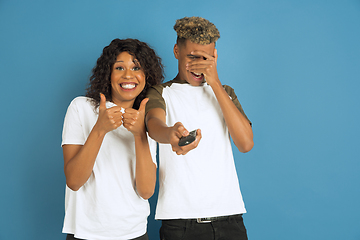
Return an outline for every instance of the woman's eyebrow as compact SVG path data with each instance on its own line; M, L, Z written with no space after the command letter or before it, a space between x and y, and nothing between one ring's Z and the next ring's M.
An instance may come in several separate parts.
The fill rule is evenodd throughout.
M140 62L136 59L133 59L133 63L135 64L139 64L140 66Z

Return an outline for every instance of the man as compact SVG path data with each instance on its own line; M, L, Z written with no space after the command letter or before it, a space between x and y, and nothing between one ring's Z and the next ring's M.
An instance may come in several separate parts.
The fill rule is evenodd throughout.
M186 17L176 21L174 28L177 33L177 41L174 47L174 54L178 62L178 73L174 80L152 88L148 93L149 101L146 107L146 123L150 136L159 143L160 164L159 171L159 180L160 184L159 195L155 218L163 221L159 236L163 240L186 239L247 239L246 229L243 223L242 214L246 212L239 186L229 134L240 152L249 152L253 146L253 136L251 124L244 112L232 88L222 85L217 74L217 51L214 45L220 35L215 25L205 19L198 17ZM179 139L189 135L189 130L195 130L197 134L195 141L185 146L179 146Z

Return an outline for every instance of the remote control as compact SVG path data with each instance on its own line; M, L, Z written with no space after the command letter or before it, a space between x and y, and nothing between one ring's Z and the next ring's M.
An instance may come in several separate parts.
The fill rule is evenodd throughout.
M196 131L198 130L194 130L190 132L189 135L184 137L184 136L180 138L178 145L181 146L185 146L193 142L196 138Z

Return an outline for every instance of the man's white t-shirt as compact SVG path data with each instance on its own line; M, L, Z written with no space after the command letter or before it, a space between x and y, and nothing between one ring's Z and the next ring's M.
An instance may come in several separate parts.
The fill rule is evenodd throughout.
M170 144L159 144L159 195L156 210L155 219L186 219L232 215L245 213L246 211L240 189L234 161L229 133L219 104L211 87L206 83L200 86L192 86L186 82L179 79L175 79L166 83L151 88L148 93L149 100L146 107L147 112L154 108L163 108L166 113L166 125L173 126L176 122L180 122L190 131L201 128L202 137L197 147L184 155L178 155L173 152ZM232 88L224 86L230 97L241 113L246 116Z

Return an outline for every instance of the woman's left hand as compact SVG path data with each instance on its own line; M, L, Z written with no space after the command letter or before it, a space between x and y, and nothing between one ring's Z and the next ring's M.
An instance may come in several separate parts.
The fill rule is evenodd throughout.
M123 126L128 130L135 136L137 136L141 135L145 133L145 125L144 121L145 111L145 106L149 99L145 98L146 99L143 99L140 105L139 110L136 110L132 108L129 108L125 109L125 113L123 115Z

